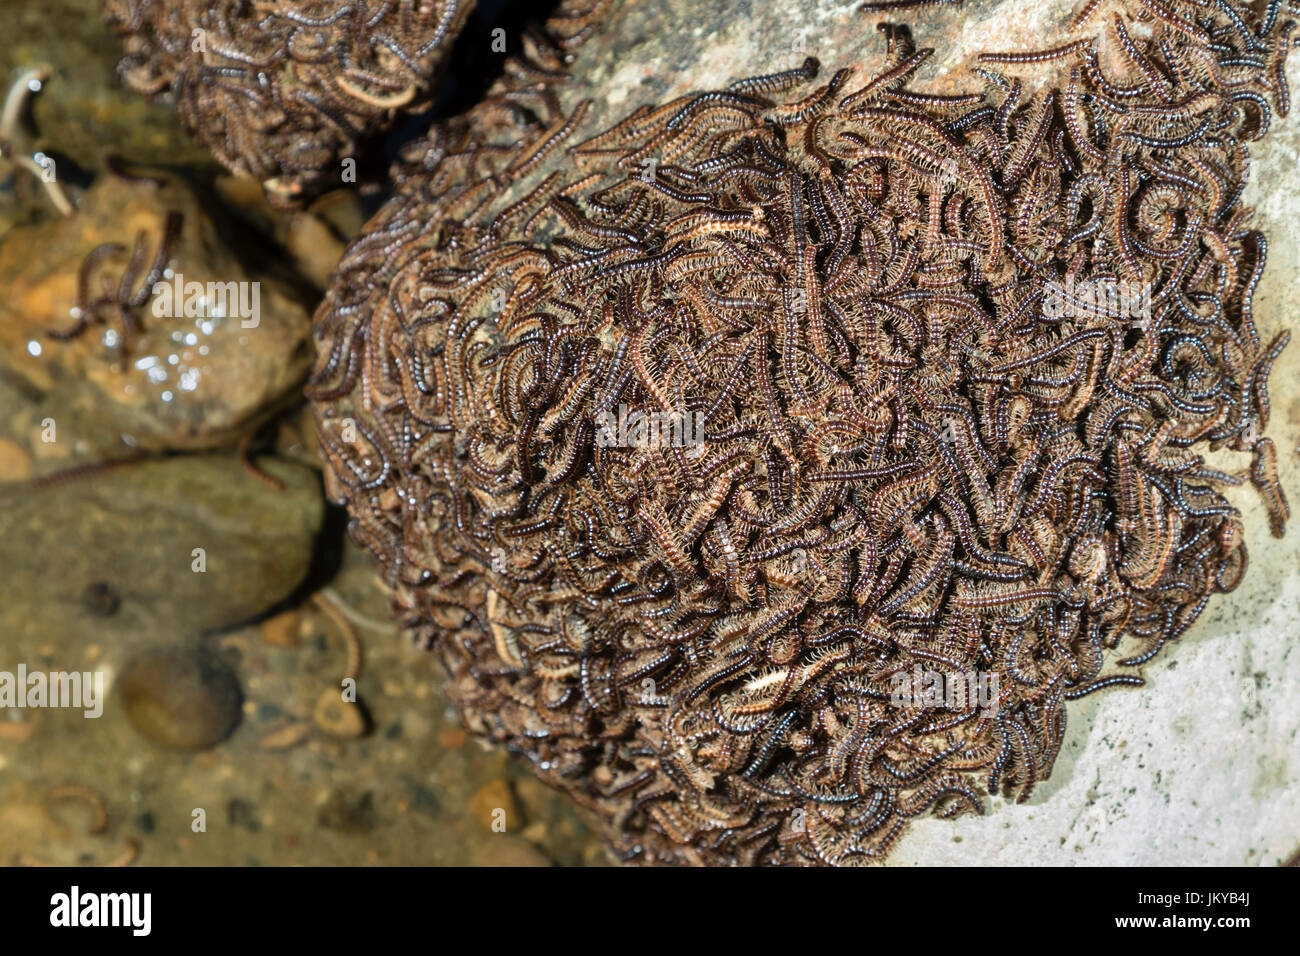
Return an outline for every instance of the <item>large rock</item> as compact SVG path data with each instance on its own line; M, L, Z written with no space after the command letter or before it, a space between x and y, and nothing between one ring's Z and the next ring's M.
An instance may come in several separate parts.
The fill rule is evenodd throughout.
M109 636L182 635L230 626L260 614L288 595L307 575L324 512L317 474L307 467L280 461L263 461L265 470L286 485L279 491L245 471L236 458L198 455L126 464L71 476L66 480L0 502L0 609L23 608L22 615L3 613L0 628L13 649L38 639L80 635L88 642Z

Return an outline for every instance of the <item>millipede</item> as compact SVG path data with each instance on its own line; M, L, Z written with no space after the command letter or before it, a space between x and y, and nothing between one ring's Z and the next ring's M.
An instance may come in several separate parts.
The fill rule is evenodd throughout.
M1295 4L1134 0L1108 8L1089 0L1076 10L1067 39L1039 50L979 53L967 82L937 93L915 79L932 52L887 23L880 71L813 60L634 110L597 131L560 108L568 48L538 33L484 101L404 149L394 195L353 245L315 322L319 361L310 383L331 482L353 514L352 536L392 569L396 606L413 639L437 653L451 676L449 692L470 730L525 757L538 775L595 811L619 860L653 864L858 864L885 858L914 815L984 813L986 793L1024 801L1053 770L1071 700L1145 682L1141 668L1178 641L1216 594L1233 588L1247 566L1241 515L1222 490L1248 478L1279 535L1289 515L1268 426L1267 374L1287 336L1260 337L1251 308L1268 247L1240 203L1250 144L1286 106L1285 61ZM915 668L991 676L994 696L930 710L896 691ZM666 417L700 422L699 441L657 444L645 436ZM1137 316L1095 291L1123 282L1146 290ZM1203 460L1212 447L1252 456L1240 478ZM863 4L866 18L929 8L925 0ZM511 286L509 316L492 312L489 276ZM508 550L507 571L491 566L492 546ZM356 421L357 442L341 440L340 420ZM623 436L596 441L597 423Z

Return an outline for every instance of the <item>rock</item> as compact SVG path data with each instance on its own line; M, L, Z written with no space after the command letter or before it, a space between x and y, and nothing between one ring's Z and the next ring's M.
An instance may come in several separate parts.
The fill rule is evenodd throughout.
M90 189L75 216L10 230L0 243L0 355L0 369L49 400L46 405L55 420L69 418L94 424L141 448L198 449L228 444L297 393L311 355L307 334L311 293L250 232L219 213L206 195L175 176L161 182L106 174ZM144 288L171 214L179 214L179 229L162 257L175 277ZM83 331L66 341L49 337L78 327L73 309L86 309L104 292L106 282L114 298ZM135 327L125 334L118 312L119 283L129 271L129 288L140 304L124 307ZM107 245L114 249L83 270L88 254ZM179 279L185 284L180 297L166 294ZM127 261L137 249L142 261L132 272ZM190 295L199 282L212 301ZM85 281L85 299L78 299L79 274Z
M261 622L260 629L262 640L266 643L277 646L290 648L299 646L300 642L299 632L301 623L301 614L295 608L275 615Z
M38 3L0 3L0 35L8 40L0 54L0 79L12 79L14 69L48 62L53 74L33 107L34 120L43 141L90 170L100 168L107 152L104 144L112 144L114 155L136 155L151 153L176 164L206 161L206 153L188 138L171 109L151 104L113 80L114 67L121 55L121 43L106 30L100 18L100 0L44 0ZM60 164L61 177L72 177Z
M242 692L234 672L211 652L195 646L176 646L143 651L130 658L123 668L116 687L131 725L145 738L166 749L192 751L209 749L227 737L239 722L242 706Z
M259 746L265 750L288 750L303 742L311 732L312 726L309 722L299 721L287 725L279 729L266 734L259 740Z
M254 807L249 801L239 798L232 798L227 803L227 823L231 826L241 826L253 832L260 831L262 824Z
M469 741L469 736L467 732L459 728L447 728L439 733L438 738L438 742L439 746L448 749L456 749L464 746Z
M314 419L310 407L305 407L297 413L285 415L280 419L275 440L275 452L279 457L309 465L314 468L320 469L321 458L318 438Z
M120 608L121 600L120 596L106 581L93 581L82 592L80 599L81 606L85 609L88 614L98 617L111 617Z
M522 828L523 821L517 803L508 783L503 779L498 778L483 786L470 798L469 805L472 812L485 828L499 832L503 822L507 832ZM503 821L498 811L505 811Z
M1260 855L1260 835L1267 829L1268 847L1294 849L1294 824L1287 830L1281 809L1295 807L1297 768L1294 752L1297 705L1281 691L1295 671L1293 589L1274 583L1293 573L1295 545L1267 544L1269 588L1216 599L1212 613L1148 672L1174 686L1141 694L1103 694L1079 706L1054 777L1024 807L996 808L1016 825L1015 834L1005 834L997 819L967 819L957 823L923 820L899 852L898 862L944 863L996 853L1006 861L1204 860L1207 854L1238 865ZM884 43L874 28L879 21L913 24L917 47L937 46L940 53L921 69L919 87L938 91L981 50L1036 49L1062 41L1061 24L1079 4L983 1L861 15L856 1L808 5L721 0L704 23L693 17L695 5L676 0L649 5L615 0L607 22L578 57L575 79L559 94L568 116L580 101L591 97L595 103L573 135L574 143L647 103L665 103L690 90L719 89L738 78L797 66L804 55L818 56L825 76L842 67L860 66L870 75L884 63ZM1225 675L1241 680L1249 692L1269 695L1267 727L1249 728L1236 713L1238 688L1224 689ZM1277 178L1251 185L1285 197L1283 182L1294 182L1294 145L1271 139L1257 147L1262 154L1273 153ZM574 162L573 154L558 148L533 169L533 180L498 198L503 208L553 172ZM1119 741L1136 729L1147 735L1146 751L1161 754L1160 766L1123 756ZM1201 714L1201 735L1193 747L1170 741L1169 727L1180 713L1190 729L1192 715ZM1194 776L1219 799L1200 801L1197 787L1179 783L1178 814L1168 812L1173 780ZM1293 244L1280 269L1271 263L1264 281L1280 275L1294 287ZM1215 648L1200 655L1195 680L1181 680L1199 638ZM1295 448L1295 419L1291 419L1278 445ZM1089 788L1103 773L1108 776L1104 802ZM1255 690L1264 673L1264 661L1278 687ZM1285 327L1285 317L1276 311L1260 329ZM1294 474L1296 455L1288 454L1282 466L1284 480ZM1290 237L1283 218L1278 217L1269 236ZM955 852L950 840L955 831L967 834L968 842ZM981 833L981 853L972 851L969 834ZM1294 192L1282 211L1294 217ZM1258 718L1259 703L1241 709ZM1248 634L1218 635L1214 631L1245 630ZM1073 765L1086 746L1087 761ZM1150 834L1162 830L1158 847Z
M5 721L0 723L0 739L24 744L32 735L36 725L34 721Z
M322 290L329 285L330 278L343 252L344 242L334 234L323 220L308 212L293 214L290 220L286 238L287 249L301 272L313 285Z
M141 632L177 635L222 628L254 618L282 600L303 580L311 563L315 537L323 521L323 506L316 473L304 466L264 459L261 466L286 485L278 492L248 473L233 456L198 455L137 462L73 475L0 503L0 608L22 608L24 613L6 615L5 629L12 637L63 634L79 635L88 643L110 635L138 637Z
M30 477L32 470L32 463L30 455L16 442L6 439L0 439L0 482L19 481Z
M917 49L932 47L935 53L915 72L918 88L939 93L964 92L973 84L968 68L978 65L974 57L983 50L1041 49L1038 38L1058 35L1079 6L1070 0L967 0L960 4L938 4L921 9L862 12L859 0L833 0L812 5L793 0L759 3L748 0L713 0L702 23L696 0L667 0L657 3L615 0L601 19L598 28L578 50L569 77L558 94L566 117L584 99L592 102L568 143L574 145L620 121L641 106L665 104L686 94L723 89L740 79L798 68L808 56L818 59L823 82L841 67L858 67L858 79L879 73L887 63L886 43L877 23L907 24ZM573 162L568 151L560 148L500 198L502 207L527 192L542 177ZM1033 76L1043 76L1055 65L1051 62Z
M343 700L339 689L331 688L323 692L317 700L313 712L313 719L318 727L331 736L339 738L355 738L363 735L369 726L365 712L359 703Z

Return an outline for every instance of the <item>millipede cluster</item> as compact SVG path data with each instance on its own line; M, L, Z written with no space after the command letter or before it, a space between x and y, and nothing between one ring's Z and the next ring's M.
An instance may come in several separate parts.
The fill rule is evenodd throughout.
M1068 44L1032 55L991 52L969 92L927 93L912 86L927 57L903 27L884 23L885 68L826 71L816 62L635 111L611 128L577 142L588 103L563 111L556 90L571 58L562 41L536 39L482 104L407 151L397 194L350 249L315 323L319 358L311 383L331 491L351 510L351 534L384 564L402 623L446 663L452 697L472 730L527 756L538 774L599 814L621 859L646 863L853 864L881 859L914 815L980 813L989 792L1024 798L1050 771L1064 737L1067 701L1115 684L1141 684L1140 668L1242 577L1247 559L1240 514L1222 490L1249 480L1261 493L1278 536L1288 515L1269 438L1267 378L1288 336L1261 337L1250 308L1268 247L1240 202L1252 142L1287 105L1288 4L1205 0L1143 0L1085 5ZM703 426L700 444L609 441L601 426L613 412L693 416ZM996 700L899 701L896 678L918 671L995 676ZM1146 289L1147 312L1138 317L1064 290L1119 284ZM1240 474L1210 466L1204 454L1225 447L1253 456ZM1058 79L1031 92L1017 71L1047 61Z
M330 182L341 182L339 159L356 155L360 143L385 127L398 110L414 111L430 104L435 74L472 5L472 0L103 0L104 15L110 27L124 38L127 52L118 65L118 76L133 91L170 101L187 130L229 170L265 181L270 196L285 205L309 196Z

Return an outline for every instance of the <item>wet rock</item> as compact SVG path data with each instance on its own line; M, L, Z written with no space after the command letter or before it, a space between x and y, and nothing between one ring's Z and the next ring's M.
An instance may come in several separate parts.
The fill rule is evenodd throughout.
M438 742L439 746L447 749L456 749L464 746L469 740L469 734L459 727L446 728L438 734Z
M121 596L106 581L96 581L91 583L82 591L81 604L89 615L101 617L109 617L116 613L121 603Z
M36 726L34 721L11 721L0 722L0 740L4 740L19 743L24 743L31 738Z
M259 742L259 746L265 750L289 750L303 742L310 734L313 725L305 721L291 723L263 736Z
M27 490L0 504L0 607L22 608L24 613L4 616L11 636L68 634L99 641L106 632L122 635L195 633L229 626L255 617L287 596L304 578L311 563L314 540L324 517L317 473L300 465L265 459L261 467L286 485L278 492L245 471L233 456L198 455L138 462L77 474L36 490Z
M0 439L0 482L17 481L30 477L32 470L31 456L16 442L6 439Z
M310 407L304 407L299 413L286 415L280 420L275 438L275 452L279 457L303 463L315 468L321 468L321 458L318 437L312 412Z
M100 0L42 0L36 3L0 2L0 36L6 39L0 47L0 81L11 79L15 71L41 63L52 67L52 77L32 110L43 148L53 148L90 172L102 168L108 143L120 154L133 155L152 153L172 163L209 162L206 152L190 141L170 108L151 104L114 80L114 70L121 53L120 42L105 29L100 18Z
M359 703L343 700L339 689L331 688L322 693L316 702L313 713L313 719L318 727L331 736L344 739L362 736L369 727L365 712Z
M260 629L262 640L269 644L281 647L297 647L300 642L301 615L295 608L275 615L261 622Z
M470 810L485 828L494 829L498 832L506 832L521 829L523 823L518 804L508 783L503 779L495 779L479 789L469 800ZM505 831L500 830L504 824Z
M213 654L197 647L169 647L142 651L128 660L119 676L117 690L129 722L145 738L166 749L188 751L208 750L227 737L239 722L242 705L242 692L235 673Z
M229 443L297 393L311 354L306 335L312 294L253 234L222 214L201 190L171 176L160 182L107 174L93 185L75 216L10 230L0 242L0 287L8 292L0 301L0 368L43 398L56 421L65 417L97 426L143 448L198 449ZM90 320L84 329L66 341L50 337L78 329L80 317Z
M293 214L290 220L286 238L287 250L304 276L317 288L322 290L326 288L343 252L345 243L333 232L325 221L308 212Z
M410 805L412 809L427 816L435 818L441 815L443 809L441 802L433 790L407 776L403 778L409 792Z

